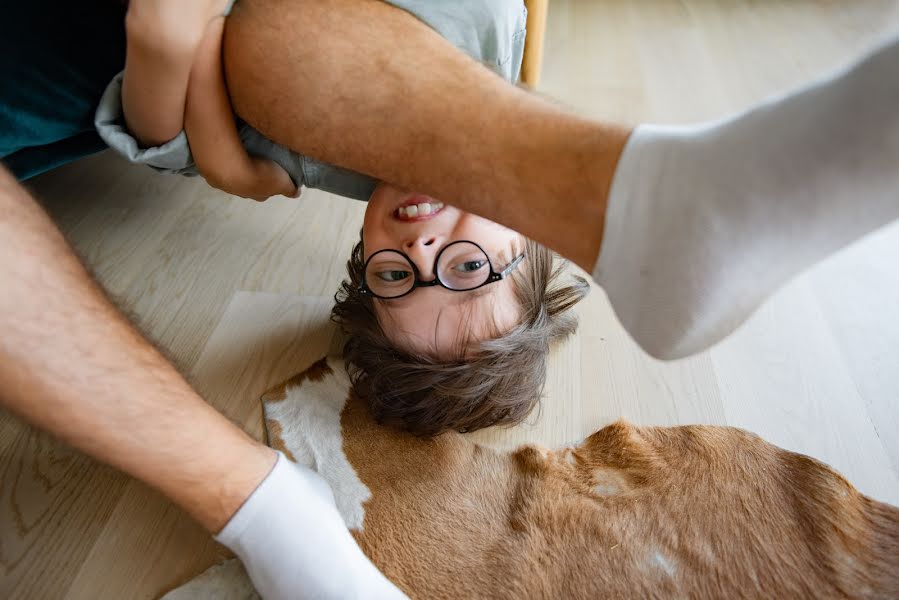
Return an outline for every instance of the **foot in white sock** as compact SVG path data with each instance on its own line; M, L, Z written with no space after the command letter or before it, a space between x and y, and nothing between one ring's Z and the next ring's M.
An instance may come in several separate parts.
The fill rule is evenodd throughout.
M307 468L295 465L280 453L272 471L215 538L240 557L258 592L267 600L304 598L329 599L364 598L393 599L406 598L404 594L380 573L359 548L349 532L336 508L331 490L322 478Z
M705 349L733 331L777 288L802 270L840 248L899 217L899 42L897 38L844 72L722 122L684 127L641 126L634 132L621 157L610 193L602 247L593 277L606 291L622 324L650 355L667 359L683 357Z

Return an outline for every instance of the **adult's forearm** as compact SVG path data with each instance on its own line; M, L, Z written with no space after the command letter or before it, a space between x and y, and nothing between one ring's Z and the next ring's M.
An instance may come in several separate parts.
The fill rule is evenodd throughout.
M220 528L265 476L274 462L274 453L260 445L203 401L164 358L119 314L85 270L54 225L27 192L7 172L0 170L0 359L0 401L8 409L90 455L116 467L161 490L213 532Z
M619 155L629 134L627 129L599 124L575 117L537 96L514 87L456 49L426 25L410 15L383 2L360 0L323 0L316 2L285 2L281 0L241 0L226 23L224 54L229 90L237 113L270 138L297 151L429 194L513 228L559 251L587 269L592 268L600 245L606 198Z

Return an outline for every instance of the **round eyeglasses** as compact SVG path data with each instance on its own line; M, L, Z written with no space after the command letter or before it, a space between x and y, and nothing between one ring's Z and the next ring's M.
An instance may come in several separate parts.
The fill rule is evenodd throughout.
M525 256L523 252L499 272L495 272L487 253L477 244L470 241L457 241L444 246L437 255L433 267L434 279L430 281L423 281L415 264L405 253L397 250L385 249L374 253L365 263L363 283L360 287L360 292L381 299L395 299L406 295L419 287L427 287L440 286L452 291L470 291L506 278L521 262Z

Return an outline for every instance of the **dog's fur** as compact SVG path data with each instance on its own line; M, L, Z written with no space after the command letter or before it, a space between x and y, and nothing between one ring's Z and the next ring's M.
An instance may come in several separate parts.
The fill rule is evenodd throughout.
M455 433L425 440L375 424L364 403L353 395L341 361L328 359L266 395L265 411L272 444L319 471L333 486L339 507L363 550L388 577L413 598L669 598L727 598L750 597L815 598L899 598L899 510L862 495L840 475L819 461L774 447L753 434L735 428L706 426L638 427L619 421L592 435L576 447L554 450L525 445L512 453L486 449ZM341 457L334 457L334 439L343 441Z

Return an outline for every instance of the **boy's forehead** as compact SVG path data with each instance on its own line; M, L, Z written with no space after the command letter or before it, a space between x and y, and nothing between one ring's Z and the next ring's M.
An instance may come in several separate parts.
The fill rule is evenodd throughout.
M417 289L413 294L397 300L375 301L375 312L382 328L392 343L402 350L425 354L437 359L450 360L461 358L473 344L500 336L515 326L520 318L520 311L511 282L507 280L469 292L452 292L438 287Z

